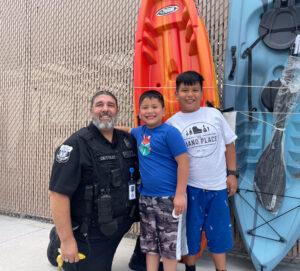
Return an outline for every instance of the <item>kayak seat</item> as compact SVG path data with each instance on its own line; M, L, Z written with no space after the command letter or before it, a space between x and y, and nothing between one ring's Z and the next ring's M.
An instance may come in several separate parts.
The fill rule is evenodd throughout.
M274 107L275 101L278 91L279 87L281 86L281 82L279 78L278 80L273 80L269 82L267 86L263 89L261 96L261 101L265 108L266 107L270 113L274 111Z
M296 36L300 33L300 7L295 7L295 0L290 0L287 2L287 6L283 5L281 0L275 0L274 5L274 9L268 11L263 14L259 27L259 36L263 38L263 42L269 47L273 49L279 50L288 49L295 40Z

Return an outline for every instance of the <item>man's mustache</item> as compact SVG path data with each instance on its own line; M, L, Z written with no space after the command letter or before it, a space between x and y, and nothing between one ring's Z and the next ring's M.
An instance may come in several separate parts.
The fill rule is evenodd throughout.
M108 113L103 113L99 114L99 116L100 118L105 116L112 117L112 114L107 112Z

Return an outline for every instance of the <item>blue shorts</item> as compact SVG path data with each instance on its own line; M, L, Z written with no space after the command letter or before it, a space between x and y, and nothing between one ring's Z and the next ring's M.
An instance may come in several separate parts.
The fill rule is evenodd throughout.
M230 216L230 211L228 203L227 189L215 191L202 189L189 186L187 188L187 226L187 240L189 255L195 255L201 251L201 242L202 232L204 229L206 237L208 250L213 253L224 253L232 249L233 245L232 226Z

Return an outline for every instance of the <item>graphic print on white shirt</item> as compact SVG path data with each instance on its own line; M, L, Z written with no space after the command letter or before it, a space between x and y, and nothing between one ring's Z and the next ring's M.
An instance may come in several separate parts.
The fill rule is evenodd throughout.
M200 158L209 156L214 153L217 147L218 143L218 134L216 129L214 126L204 122L199 122L188 125L182 131L182 135L186 144L188 151L191 156Z

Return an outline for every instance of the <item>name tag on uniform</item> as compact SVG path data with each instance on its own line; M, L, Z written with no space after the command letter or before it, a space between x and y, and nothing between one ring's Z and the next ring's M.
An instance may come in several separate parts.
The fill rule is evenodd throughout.
M98 156L97 159L101 161L116 160L117 158L117 156L115 155L105 155L101 156Z
M123 151L122 154L124 158L132 158L137 156L135 152L132 150L128 151Z

